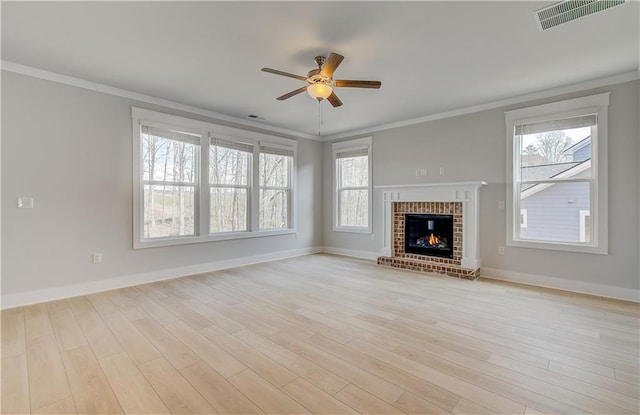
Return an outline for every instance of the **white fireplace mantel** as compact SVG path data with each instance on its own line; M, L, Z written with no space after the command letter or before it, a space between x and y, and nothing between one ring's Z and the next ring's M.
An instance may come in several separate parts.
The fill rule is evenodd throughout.
M393 236L392 230L393 222L393 202L463 202L463 241L461 265L463 268L476 269L480 267L479 248L479 222L478 218L479 212L478 207L480 187L486 185L485 181L469 182L437 183L429 184L382 186L375 186L375 189L381 191L383 206L383 247L380 254L388 257L392 256Z

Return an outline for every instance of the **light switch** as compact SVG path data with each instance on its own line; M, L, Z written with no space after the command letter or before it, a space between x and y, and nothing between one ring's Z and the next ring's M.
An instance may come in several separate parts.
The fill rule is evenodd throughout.
M23 209L32 209L34 206L34 199L31 197L20 197L19 196L17 206L18 204L18 208Z

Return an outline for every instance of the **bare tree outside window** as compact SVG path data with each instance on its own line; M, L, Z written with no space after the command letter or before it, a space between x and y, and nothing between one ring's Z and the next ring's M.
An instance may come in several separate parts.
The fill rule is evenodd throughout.
M291 139L181 117L140 108L132 107L133 131L133 165L134 249L240 239L256 236L295 233L295 185L297 142Z
M572 137L568 136L564 130L556 130L535 134L535 142L529 140L525 148L523 148L521 156L521 166L529 166L547 164L555 164L570 161L571 157L564 152L575 143Z
M372 137L367 137L332 143L334 170L334 230L362 233L371 232L371 209L372 197L371 159Z
M144 204L144 221L143 238L149 238L194 235L195 231L195 217L194 212L197 145L178 139L186 134L168 131L164 135L161 130L143 126L142 141ZM193 141L194 137L187 137L188 141Z
M244 231L248 229L247 217L249 190L249 180L252 151L251 146L238 146L243 148L233 148L233 143L222 143L215 139L210 146L210 167L209 171L211 188L210 223L210 233Z
M368 155L360 156L340 158L336 159L338 172L338 199L339 197L338 222L339 226L352 227L367 227L369 218L368 206L369 204L369 176Z
M293 156L261 152L259 162L260 207L259 210L259 225L260 229L276 229L289 227L288 219L289 214L290 176Z

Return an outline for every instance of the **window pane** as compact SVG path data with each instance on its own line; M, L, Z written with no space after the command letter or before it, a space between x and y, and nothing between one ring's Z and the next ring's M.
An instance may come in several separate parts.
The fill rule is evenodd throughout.
M343 190L339 192L339 226L360 227L368 227L368 190Z
M251 154L244 151L218 146L210 146L210 160L209 179L211 184L247 185L248 181L248 176Z
M590 182L575 182L573 183L546 183L533 186L522 186L520 208L526 211L526 228L521 226L519 230L519 239L576 243L583 242L591 242L591 230L590 215L588 219L587 228L585 232L585 211L590 211Z
M247 231L247 190L236 188L211 188L211 220L210 233L224 232Z
M259 182L261 187L289 187L289 170L292 159L292 157L270 154L261 153L259 162Z
M520 155L521 181L536 180L543 180L555 177L563 177L572 174L572 170L582 164L591 160L592 155L591 144L591 126L571 129L548 131L540 133L516 136L520 141Z
M355 157L337 159L340 170L340 181L339 186L340 188L347 187L368 187L368 156L359 156Z
M259 225L260 229L265 229L288 228L288 214L287 210L288 198L288 190L266 190L260 189L260 196Z
M194 187L190 186L156 186L144 185L144 221L143 238L151 238L175 236L185 236L194 235Z
M143 177L144 181L154 180L159 181L189 183L195 183L196 175L196 145L192 144L146 134L142 134Z

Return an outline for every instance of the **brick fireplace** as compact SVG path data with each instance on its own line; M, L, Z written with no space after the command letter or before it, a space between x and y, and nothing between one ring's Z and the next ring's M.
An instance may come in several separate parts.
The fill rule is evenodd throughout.
M382 255L377 260L378 264L388 266L422 272L444 274L454 277L468 279L475 279L479 276L480 264L478 249L478 190L487 182L465 182L422 185L396 186L381 186L375 188L382 190L383 208L383 229L384 233ZM428 214L435 215L452 216L453 222L452 256L446 257L409 253L405 252L406 237L405 228L407 218L417 214L424 215Z

